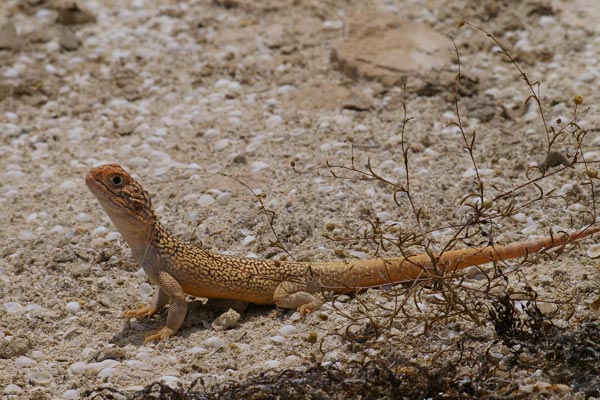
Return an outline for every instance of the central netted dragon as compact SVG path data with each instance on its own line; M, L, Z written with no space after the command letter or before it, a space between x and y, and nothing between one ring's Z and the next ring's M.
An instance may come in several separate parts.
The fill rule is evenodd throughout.
M169 302L167 325L147 337L146 341L163 339L173 335L181 326L185 318L187 309L185 294L201 297L234 299L260 304L273 304L283 308L296 308L303 314L318 309L322 304L322 293L328 291L339 293L353 291L365 288L430 278L475 265L512 259L563 245L587 237L600 230L599 222L573 233L561 233L531 241L447 251L437 255L425 254L402 257L346 261L319 262L313 263L237 257L212 253L178 240L163 227L156 216L148 193L119 164L107 164L92 168L86 178L86 183L131 248L134 259L142 266L151 281L159 286L152 304L123 313L128 317L149 317L155 314Z

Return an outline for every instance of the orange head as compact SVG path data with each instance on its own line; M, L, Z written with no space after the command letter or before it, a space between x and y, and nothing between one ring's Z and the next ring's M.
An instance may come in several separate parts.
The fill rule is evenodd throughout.
M139 235L143 236L155 225L156 219L148 193L118 164L106 164L91 169L86 177L86 184L97 199L107 214L129 243L130 239L143 238Z

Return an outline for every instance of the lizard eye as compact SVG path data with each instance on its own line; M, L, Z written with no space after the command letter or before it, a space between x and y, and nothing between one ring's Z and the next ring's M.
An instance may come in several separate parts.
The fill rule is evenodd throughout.
M124 182L123 178L122 177L118 175L115 175L109 178L112 184L118 187L122 186Z

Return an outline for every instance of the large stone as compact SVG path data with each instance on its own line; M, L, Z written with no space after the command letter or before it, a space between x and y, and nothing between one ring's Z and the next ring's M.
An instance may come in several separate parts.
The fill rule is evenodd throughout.
M450 39L425 24L408 21L399 21L391 15L379 12L368 11L350 16L348 20L348 32L347 37L337 44L331 52L331 60L340 70L353 79L363 78L377 80L385 84L394 84L407 74L419 74L451 65L452 61L452 45Z

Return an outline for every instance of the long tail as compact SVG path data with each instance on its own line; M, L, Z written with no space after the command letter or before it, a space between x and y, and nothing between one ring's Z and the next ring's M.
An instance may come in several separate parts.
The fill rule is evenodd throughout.
M314 265L315 270L319 272L322 286L338 292L342 292L358 288L378 286L385 284L418 280L449 273L472 266L498 261L503 261L525 256L545 250L562 246L575 241L580 240L600 231L600 222L573 233L562 233L530 241L512 243L507 245L494 245L477 248L469 248L444 252L440 255L419 254L414 256L383 259L357 260L346 262L330 262Z

